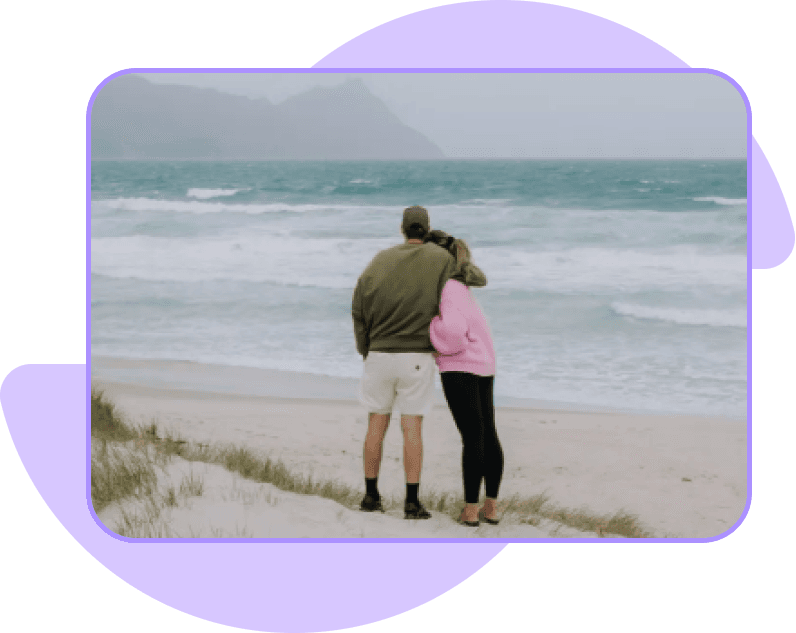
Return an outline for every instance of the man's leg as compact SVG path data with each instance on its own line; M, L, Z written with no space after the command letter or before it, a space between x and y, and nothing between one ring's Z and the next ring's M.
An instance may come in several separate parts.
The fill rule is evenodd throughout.
M362 511L382 511L380 496L377 487L377 480L381 463L383 442L390 420L390 414L380 414L370 412L369 417L368 429L364 443L363 452L363 460L365 476L366 494L360 506Z
M406 519L427 519L432 516L421 504L418 497L420 476L422 465L422 454L423 450L422 441L422 415L401 415L401 423L404 439L404 465L406 476L406 497L404 510Z
M401 425L404 441L404 465L407 484L419 484L422 465L422 422L423 416L413 415L401 415Z
M396 398L395 407L401 411L401 425L404 442L404 467L406 475L406 488L405 519L426 519L431 516L420 503L418 496L423 453L422 434L422 419L431 412L434 395L434 377L436 369L433 355L425 353L406 353L401 355L401 361L396 388Z
M366 479L374 479L378 477L382 458L383 442L390 420L390 414L369 413L369 418L368 429L364 443L363 455L364 469Z
M374 352L368 355L364 363L362 380L360 386L360 402L368 413L368 427L363 447L363 468L365 476L366 494L359 508L365 511L377 511L382 510L377 484L382 458L383 441L389 424L395 397L395 389L391 355Z

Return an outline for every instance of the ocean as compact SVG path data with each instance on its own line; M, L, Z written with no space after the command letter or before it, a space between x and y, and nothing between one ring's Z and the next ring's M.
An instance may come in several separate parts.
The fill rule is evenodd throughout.
M491 326L497 356L496 398L525 398L626 410L746 418L747 256L746 162L742 160L441 161L226 161L94 161L91 166L91 355L141 359L173 359L359 378L362 362L355 349L350 312L351 296L359 274L378 250L400 243L401 209L417 203L429 209L432 225L467 241L489 284L474 292Z

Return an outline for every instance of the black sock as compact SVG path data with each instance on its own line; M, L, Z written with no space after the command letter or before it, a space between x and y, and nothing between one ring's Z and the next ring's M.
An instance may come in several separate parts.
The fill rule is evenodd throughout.
M366 494L378 500L380 497L377 487L377 478L365 478L366 488Z
M419 483L412 484L406 483L406 503L419 503L418 495Z

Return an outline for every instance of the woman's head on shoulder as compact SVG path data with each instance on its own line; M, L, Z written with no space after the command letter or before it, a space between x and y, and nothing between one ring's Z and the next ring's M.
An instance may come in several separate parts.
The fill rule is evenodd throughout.
M469 247L465 240L452 236L444 231L436 229L428 232L424 239L425 243L433 243L440 247L445 249L454 257L456 264L456 272L452 278L460 281L469 286L481 286L486 285L486 278L480 270L472 262L472 255Z
M436 229L431 231L423 238L426 243L430 242L447 250L456 260L458 264L470 261L471 257L471 253L467 244L463 239L457 238L441 230Z

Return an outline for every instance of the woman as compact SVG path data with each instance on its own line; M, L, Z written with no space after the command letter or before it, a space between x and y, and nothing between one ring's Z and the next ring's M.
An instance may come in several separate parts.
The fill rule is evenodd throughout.
M478 527L480 518L491 524L498 524L496 502L502 477L504 460L495 425L493 394L495 367L495 357L492 339L487 322L469 288L486 286L486 279L482 271L471 262L470 250L465 242L440 231L432 231L426 239L448 250L456 258L457 271L443 288L440 305L440 314L432 320L430 329L431 341L437 351L436 359L446 400L463 441L462 462L465 504L458 521L467 526ZM478 502L482 480L487 498L479 512Z

